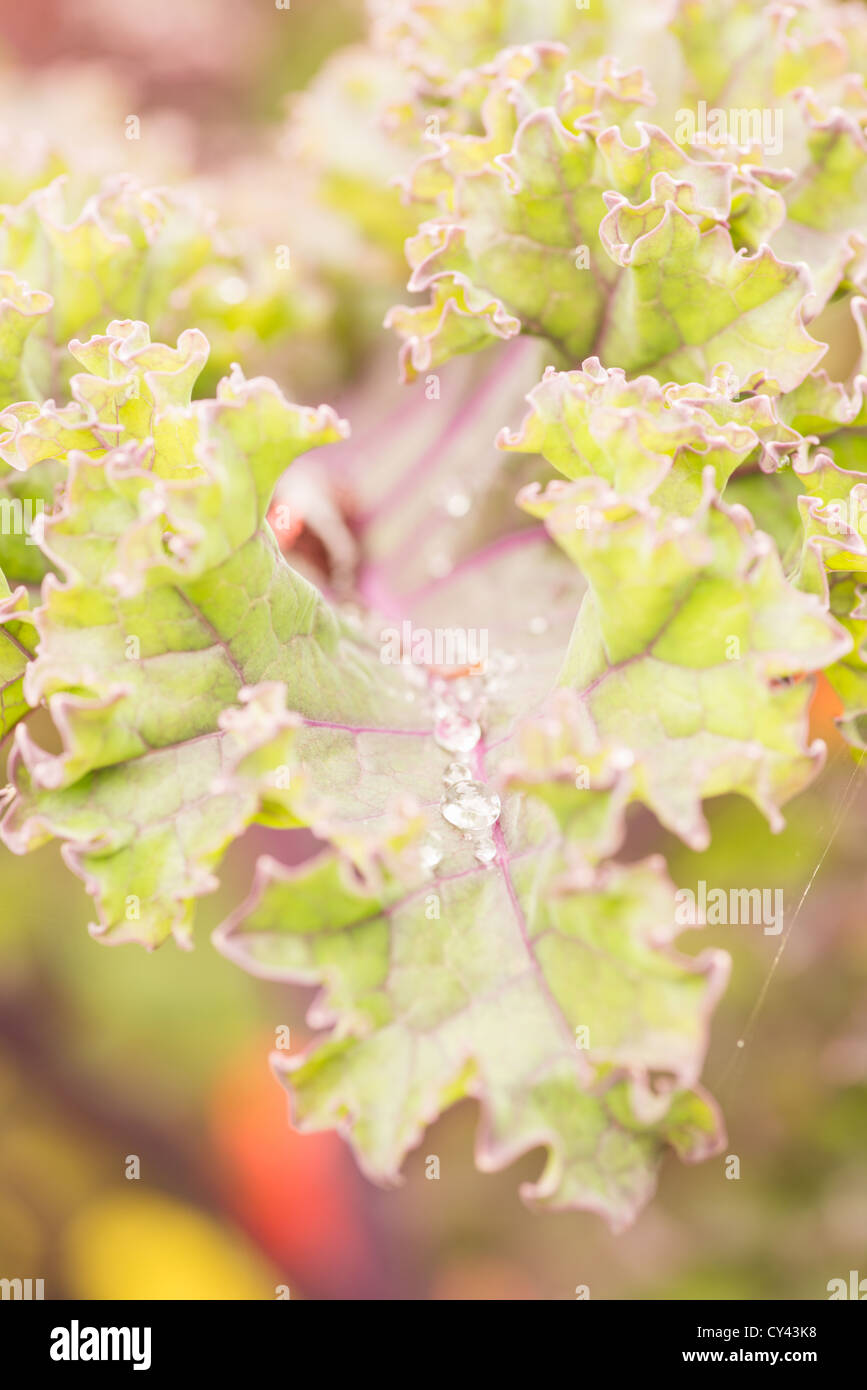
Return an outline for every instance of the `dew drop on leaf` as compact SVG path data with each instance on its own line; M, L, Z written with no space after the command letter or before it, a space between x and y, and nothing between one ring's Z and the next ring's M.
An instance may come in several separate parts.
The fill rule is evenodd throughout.
M419 853L422 869L427 872L433 872L442 860L443 853L441 844L437 838L432 837L420 846Z
M434 737L438 745L447 752L458 753L469 753L477 744L481 736L481 728L477 721L469 718L461 713L448 711L438 717L434 729Z
M496 856L496 847L492 838L486 836L478 841L474 851L475 858L484 864L491 863Z
M432 578L443 578L452 572L453 563L450 557L446 554L442 552L437 552L431 556L428 565L428 571Z
M474 781L462 781L449 787L442 798L441 807L443 816L450 824L463 831L477 833L488 830L500 816L501 803L498 795L489 791L484 784Z
M239 305L247 297L248 289L246 282L239 276L230 276L219 282L218 293L223 302L230 305Z
M471 498L465 493L458 492L449 496L446 502L446 510L449 516L456 518L464 517L469 512L471 505Z

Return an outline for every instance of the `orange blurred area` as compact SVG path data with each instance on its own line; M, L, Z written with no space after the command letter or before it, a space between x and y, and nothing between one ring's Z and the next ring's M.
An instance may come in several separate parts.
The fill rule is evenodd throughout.
M212 1128L220 1177L229 1207L262 1248L305 1289L333 1297L363 1288L368 1270L375 1269L376 1253L364 1223L360 1177L344 1142L334 1133L301 1134L290 1126L287 1095L266 1064L271 1039L263 1038L234 1058L218 1079L212 1098Z
M844 748L846 744L835 722L843 713L843 703L823 672L817 675L815 687L810 706L810 738L823 738L829 748Z

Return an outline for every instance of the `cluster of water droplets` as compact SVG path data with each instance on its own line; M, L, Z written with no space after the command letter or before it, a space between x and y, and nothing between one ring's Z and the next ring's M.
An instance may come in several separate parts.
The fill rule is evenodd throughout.
M472 844L475 858L483 865L492 863L497 854L493 831L501 812L501 797L480 779L477 750L482 738L482 724L488 697L498 689L517 664L515 659L501 653L491 653L481 674L464 675L450 681L438 676L428 677L428 687L432 708L434 738L439 747L454 757L444 769L440 812L446 822L462 833L464 839ZM443 838L433 831L421 848L421 862L426 872L434 873L444 854Z
M471 767L463 763L452 761L444 771L444 790L440 804L441 814L448 823L463 833L465 839L472 842L476 859L483 864L490 863L496 856L496 848L491 831L499 819L501 808L500 796L474 777Z
M489 863L496 857L496 848L491 832L499 817L501 805L499 796L473 777L472 771L466 764L454 762L449 764L444 773L445 788L441 801L441 812L445 820L463 833L466 838L474 841L474 855L482 863Z
M444 770L440 811L444 820L472 843L475 857L482 865L490 864L498 854L492 832L501 814L501 798L478 777L478 759L473 757L482 739L482 723L488 699L502 688L520 663L511 653L493 652L485 659L483 671L448 679L407 662L403 669L407 682L406 699L411 703L419 699L430 702L434 739L440 748L454 757ZM443 836L432 830L420 848L420 860L424 872L433 875L446 853ZM471 511L473 496L459 488L442 499L442 509L449 518L461 519ZM445 578L454 568L454 559L444 549L428 557L427 570L433 579ZM546 618L533 618L529 630L538 635L547 630Z

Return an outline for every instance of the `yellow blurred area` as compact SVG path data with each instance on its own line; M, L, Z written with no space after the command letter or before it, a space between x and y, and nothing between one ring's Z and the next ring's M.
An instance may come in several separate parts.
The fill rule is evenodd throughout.
M142 1190L110 1194L87 1205L66 1227L60 1239L61 1260L71 1297L98 1300L248 1300L273 1299L281 1280L277 1271L242 1238L192 1207L174 1199Z

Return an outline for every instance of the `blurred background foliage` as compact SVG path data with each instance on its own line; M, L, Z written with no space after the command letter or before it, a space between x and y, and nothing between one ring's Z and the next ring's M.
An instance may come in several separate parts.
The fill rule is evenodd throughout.
M867 1268L867 945L863 840L867 778L834 734L832 702L821 688L813 707L815 727L830 743L829 767L816 785L789 808L787 830L775 838L745 801L721 800L709 806L713 846L700 856L666 843L673 878L680 883L785 888L787 938L765 936L753 926L685 932L684 950L720 945L733 954L732 983L716 1014L705 1081L723 1106L741 1177L727 1179L725 1155L694 1168L666 1162L657 1196L630 1232L615 1238L591 1215L532 1215L519 1204L515 1180L539 1172L543 1155L531 1154L512 1172L483 1176L472 1167L475 1106L460 1104L426 1134L397 1191L381 1192L365 1182L338 1136L294 1134L266 1059L282 1027L290 1027L293 1051L303 1044L309 994L249 979L210 948L207 932L244 893L256 855L264 850L293 863L311 851L310 836L253 831L232 849L219 894L202 904L196 951L105 949L88 938L88 901L51 846L20 861L3 851L0 864L0 1276L44 1278L50 1298L271 1298L286 1284L293 1298L570 1299L586 1284L593 1298L824 1299L828 1280ZM72 9L50 0L0 4L2 146L21 150L21 131L34 127L86 151L99 174L127 167L150 178L194 178L241 221L255 191L257 234L279 243L281 217L295 228L299 212L273 173L264 181L253 150L279 148L284 96L307 82L329 50L360 36L364 18L358 0L293 0L290 14L251 0L151 0L147 7L83 0ZM301 358L271 369L284 386L327 388L352 355L351 314L339 293L325 309L342 320L346 359L335 366L326 344L308 336ZM632 821L628 852L637 857L660 846L657 827L639 812ZM148 118L141 143L123 142L122 121L132 111ZM24 196L7 168L2 197ZM440 1179L425 1177L429 1154L440 1157ZM234 342L246 368L256 343ZM140 1178L125 1176L137 1156Z

